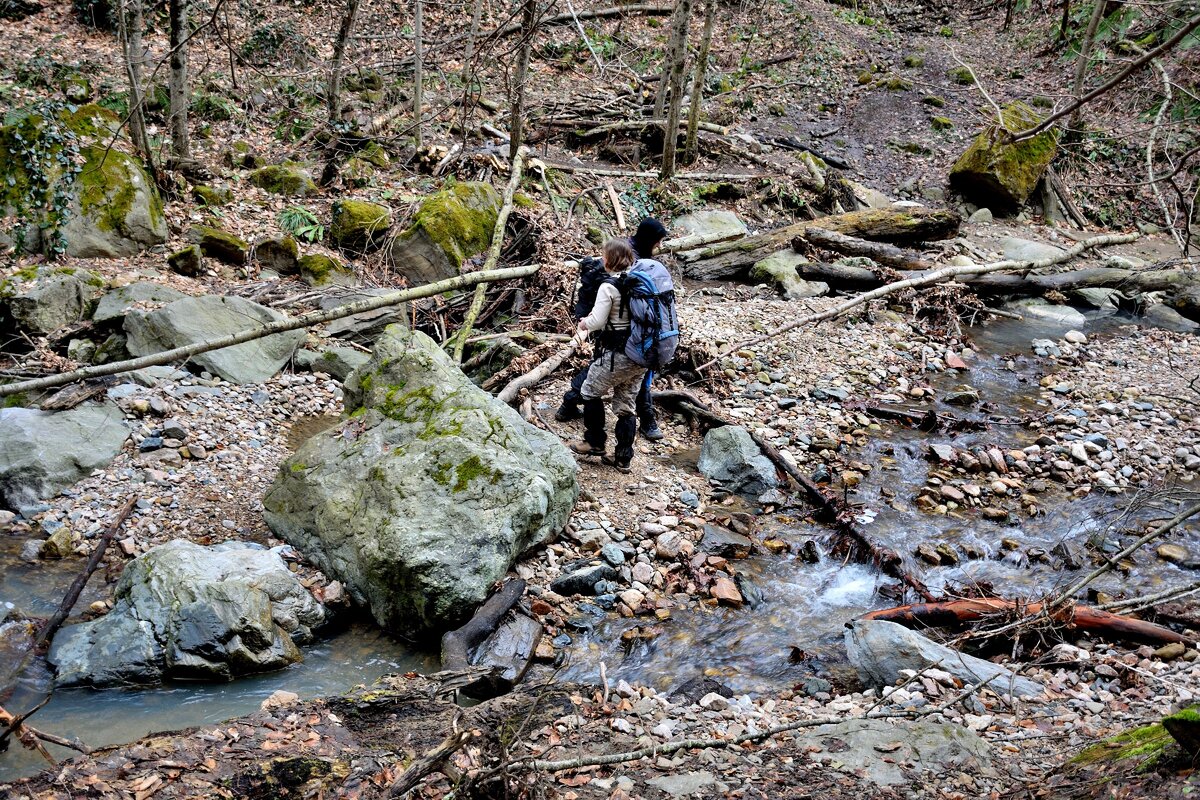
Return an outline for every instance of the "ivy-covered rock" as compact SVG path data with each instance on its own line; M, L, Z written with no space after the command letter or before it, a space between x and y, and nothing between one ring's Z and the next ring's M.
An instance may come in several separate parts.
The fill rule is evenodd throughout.
M357 200L338 200L333 203L331 224L329 229L330 241L336 246L345 250L361 252L378 248L392 223L392 215L389 208L379 204Z
M128 310L135 305L150 304L163 304L183 299L186 295L170 287L149 281L140 281L111 290L102 296L96 306L92 318L93 322L100 323L113 321L124 317Z
M331 285L353 286L357 284L357 278L353 270L330 257L322 254L311 254L300 257L298 263L301 279L311 286L316 287Z
M0 331L20 332L35 336L44 336L64 326L87 319L96 306L96 299L104 290L105 282L97 273L69 268L42 267L37 269L28 268L17 273L11 278L0 282Z
M189 232L189 239L198 245L203 255L234 266L240 266L245 264L250 246L244 239L221 229L207 226L193 226Z
M126 315L124 324L129 352L137 357L226 336L286 319L280 312L236 296L203 296L181 299L150 312L134 310ZM226 380L240 384L262 382L277 374L306 336L301 329L275 334L233 346L193 356L191 361Z
M285 165L269 165L254 170L249 176L250 183L269 193L292 197L301 197L315 192L317 188L312 179L303 171L297 167Z
M159 194L137 160L106 142L115 126L112 112L91 103L73 111L44 109L45 113L29 113L10 125L0 127L0 211L18 219L21 228L7 237L28 251L60 252L73 257L125 257L166 240L167 228Z
M1030 106L1020 102L1014 102L1003 108L1002 125L994 122L981 132L953 166L950 173L950 185L969 202L993 209L1013 210L1025 203L1032 193L1057 152L1056 134L1049 130L1029 139L1013 144L1002 143L1006 133L1023 131L1037 124L1041 118Z
M282 235L275 235L262 238L254 244L254 259L265 269L271 270L280 275L289 275L296 274L298 270L299 249L295 239L290 236Z
M502 202L500 196L490 184L464 181L429 196L423 201L414 219L413 225L394 240L388 254L396 269L408 279L411 285L419 285L445 279L459 274L463 263L472 256L482 252L488 248Z
M193 244L185 247L168 256L168 265L175 272L181 275L192 277L199 275L203 269L203 254L199 245Z
M192 680L228 680L236 676L279 669L304 659L295 642L311 641L313 629L324 623L325 610L292 573L278 553L253 544L233 541L205 547L180 539L157 546L127 564L115 589L113 610L97 620L64 627L56 636L48 659L56 666L58 685L105 685L153 683L163 679Z
M578 494L576 462L557 437L527 424L515 410L473 385L446 353L428 337L393 324L380 340L370 361L350 375L343 390L350 420L310 439L284 464L264 500L267 522L276 534L295 545L331 576L340 579L381 625L395 631L432 632L457 624L470 613L523 552L554 535L564 526Z

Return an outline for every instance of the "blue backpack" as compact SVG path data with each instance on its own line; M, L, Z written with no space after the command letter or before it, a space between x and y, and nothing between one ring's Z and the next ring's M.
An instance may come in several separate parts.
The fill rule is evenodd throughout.
M676 308L673 281L666 267L654 259L639 259L622 278L619 285L622 303L630 314L630 330L624 352L631 361L652 370L661 369L673 359L679 342L680 330Z

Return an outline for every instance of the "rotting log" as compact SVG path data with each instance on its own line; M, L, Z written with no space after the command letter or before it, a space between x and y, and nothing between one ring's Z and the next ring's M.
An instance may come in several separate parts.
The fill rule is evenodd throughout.
M957 235L962 222L961 216L951 209L899 208L867 209L823 217L808 224L807 228L816 228L865 240L901 245L907 245L951 238Z
M722 242L683 255L685 263L683 271L685 277L700 280L724 280L745 278L754 264L777 252L790 249L792 240L801 233L812 222L805 222L732 241Z
M933 264L917 253L885 242L874 242L818 227L808 227L803 235L792 241L793 248L798 252L802 251L806 244L848 255L866 257L884 265L905 270L921 270L933 268Z
M928 602L936 598L921 581L904 569L903 560L897 552L876 542L855 523L855 511L844 499L823 489L783 456L777 448L751 431L751 438L764 454L802 489L819 514L837 530L851 546L852 554L863 560L873 562L887 575L898 579ZM702 420L715 427L736 424L715 412L694 394L683 390L654 391L654 403L664 406L673 404L683 412Z
M900 606L866 613L861 619L889 621L908 626L942 627L979 621L991 616L1018 613L1030 617L1041 613L1044 603L1024 603L998 598L952 600ZM1136 618L1115 614L1088 606L1068 604L1053 612L1050 617L1057 622L1081 630L1104 635L1117 639L1155 645L1162 645L1176 642L1194 646L1194 640L1160 625Z

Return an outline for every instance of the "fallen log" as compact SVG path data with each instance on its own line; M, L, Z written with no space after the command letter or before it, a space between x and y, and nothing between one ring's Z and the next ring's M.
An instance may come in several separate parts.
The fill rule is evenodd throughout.
M537 272L541 265L533 265L467 273L446 280L342 305L326 311L316 311L293 318L289 318L220 338L196 343L129 360L85 367L74 371L0 385L0 397L58 386L100 376L112 375L189 358L195 355L244 343L278 333L305 328L358 314L487 282L526 277Z
M995 615L1019 613L1031 617L1040 613L1045 607L1043 603L1024 603L998 598L952 600L900 606L866 613L860 619L885 620L912 627L918 626L939 627L979 621ZM1191 646L1195 644L1194 640L1160 625L1134 618L1111 613L1093 607L1070 604L1050 613L1050 618L1059 623L1093 633L1104 634L1121 640L1160 645L1178 642Z
M567 345L528 372L513 379L497 394L497 399L510 405L514 403L523 389L531 388L554 372L562 363L576 352L579 346L578 340L573 339Z
M953 430L980 430L988 427L984 421L965 419L949 415L940 415L933 410L919 411L897 408L889 406L868 405L862 408L869 417L904 423L927 433L935 431L943 427Z
M870 209L826 216L813 221L806 221L731 242L718 244L689 255L684 268L684 276L701 280L717 280L743 278L755 263L780 250L793 249L795 239L804 240L809 230L817 229L870 242L905 244L949 238L956 234L962 218L954 211L905 208L901 209ZM873 275L877 284L881 279Z
M792 240L793 248L798 252L804 250L806 244L852 256L867 257L881 264L905 270L919 270L932 269L933 265L919 254L885 242L874 242L818 227L808 227L802 236Z
M885 574L898 579L928 602L934 600L934 596L924 584L904 569L903 560L897 552L876 542L854 523L855 512L844 499L823 489L783 456L777 448L751 431L750 437L760 449L782 472L788 476L804 491L810 502L837 531L852 541L854 553L862 560L874 562ZM711 409L693 393L681 390L654 391L654 402L659 405L674 404L683 412L717 427L734 424Z
M695 368L697 372L701 372L734 352L762 343L804 325L834 318L853 308L900 291L965 278L971 276L1008 270L1030 270L1047 267L1070 259L1090 248L1135 241L1140 234L1111 234L1094 237L1078 243L1068 250L1049 258L1038 261L1022 261L1006 260L988 264L941 268L918 276L910 277L856 296L826 310L800 317L762 334L731 345L709 361Z
M441 642L441 666L443 671L458 671L470 669L470 653L494 631L502 619L516 604L524 594L526 584L525 580L515 579L509 581L482 604L468 622L459 628L443 635Z

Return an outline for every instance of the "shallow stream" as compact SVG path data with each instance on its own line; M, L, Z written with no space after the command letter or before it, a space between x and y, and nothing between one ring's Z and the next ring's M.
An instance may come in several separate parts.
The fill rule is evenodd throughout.
M793 544L789 554L759 555L735 563L739 574L762 591L764 601L755 609L686 610L657 625L661 635L626 649L619 634L646 621L604 618L589 632L575 632L567 666L557 674L564 680L599 680L602 662L610 681L622 678L669 689L700 675L716 677L740 692L790 686L810 676L836 674L843 623L864 611L894 604L875 591L888 580L871 567L825 557L817 564L806 564L796 553L805 539L825 540L826 529L778 516L760 519L760 539L768 532ZM1007 596L1037 596L1077 575L1013 557L997 558L1001 536L1017 538L1023 551L1034 546L1048 551L1065 538L1081 553L1088 538L1103 533L1116 518L1117 501L1103 496L1046 504L1045 514L1013 525L921 513L912 507L911 498L925 482L930 465L923 455L931 443L970 444L976 439L1009 448L1028 445L1033 436L1019 425L994 425L982 432L932 435L885 423L886 434L852 456L873 465L853 499L862 505L865 530L906 557L910 568L933 588L989 581ZM127 742L151 732L195 726L249 713L278 688L309 697L340 693L389 672L432 671L438 668L433 654L420 653L366 625L357 625L305 649L305 661L284 671L221 684L173 684L162 687L118 690L58 690L33 721L41 729L69 737L78 736L92 746ZM1066 328L1002 320L972 329L978 356L972 361L969 381L988 404L972 414L1013 419L1039 412L1036 367L1028 357L1031 338L1060 338ZM21 538L0 538L0 599L32 615L49 615L81 565L78 560L28 565L19 560ZM985 556L950 567L929 567L913 561L914 546L924 541L971 545ZM1108 588L1146 590L1180 578L1178 568L1144 557L1131 575L1110 577ZM36 755L16 747L0 756L0 782L31 774L45 766ZM30 674L5 707L22 710L42 699L49 675ZM1089 336L1129 320L1089 315ZM80 609L101 596L99 575L78 603ZM932 380L939 392L964 379L945 372ZM695 452L663 455L677 464L695 461ZM887 504L883 489L895 490L897 509ZM943 406L935 410L963 415L963 409ZM58 757L71 753L51 747Z

